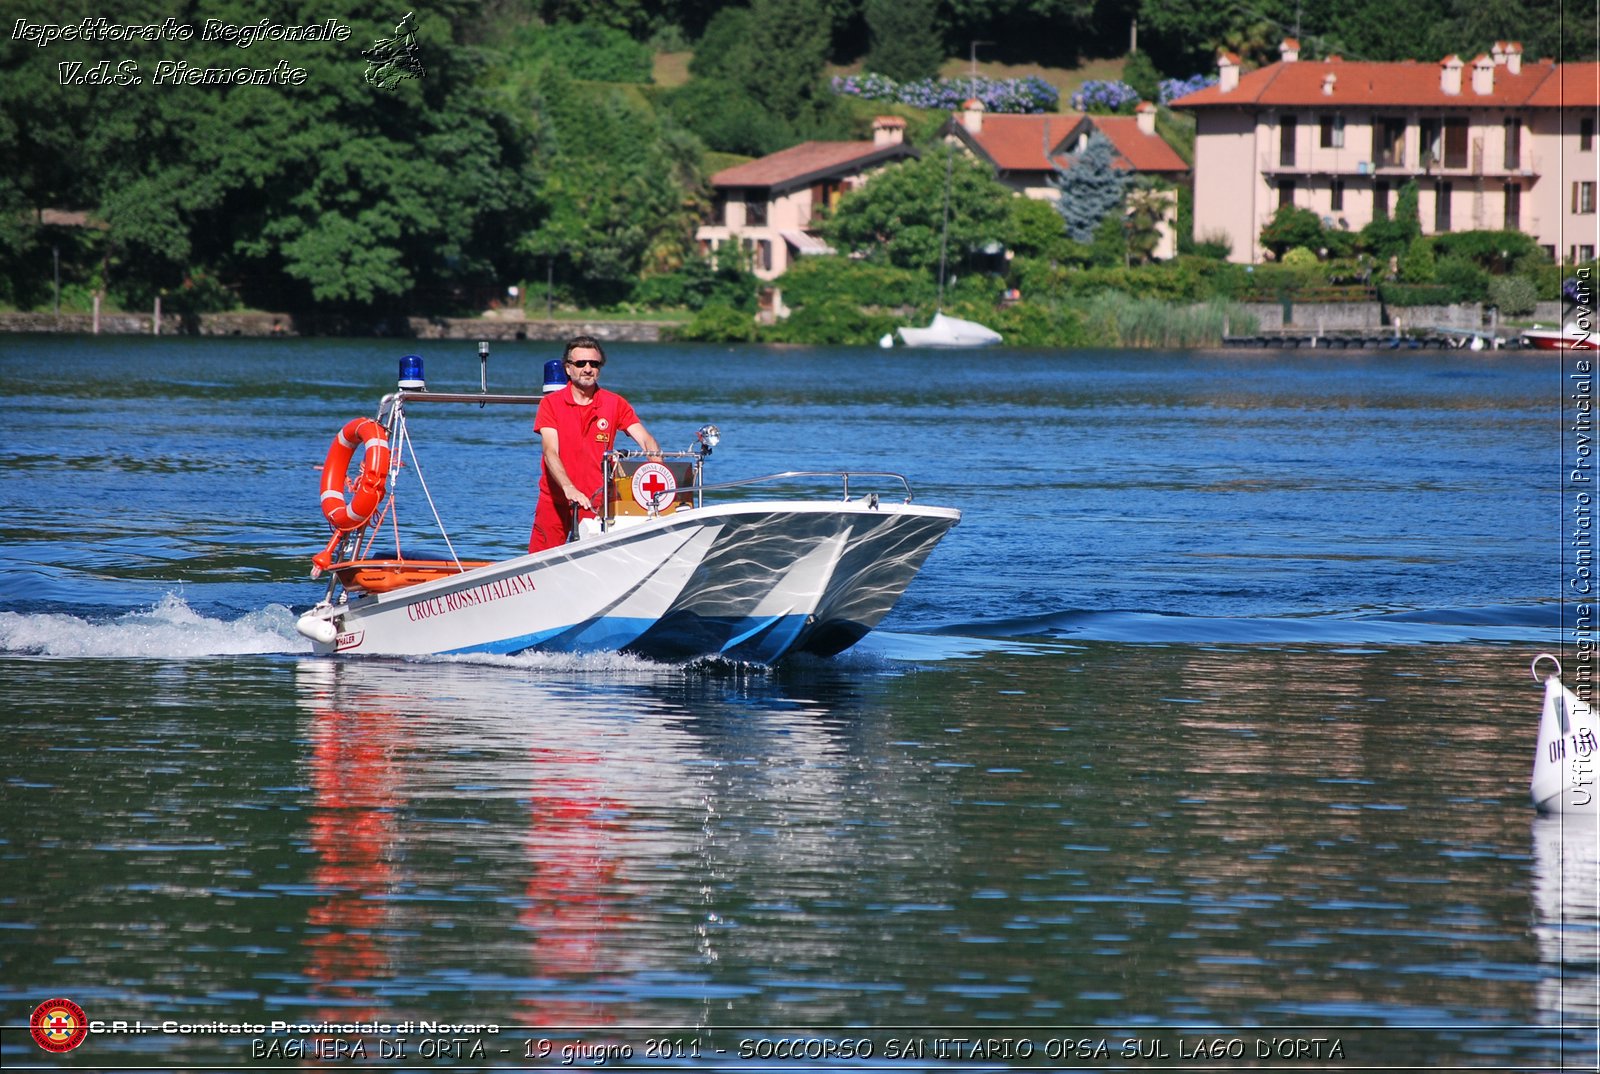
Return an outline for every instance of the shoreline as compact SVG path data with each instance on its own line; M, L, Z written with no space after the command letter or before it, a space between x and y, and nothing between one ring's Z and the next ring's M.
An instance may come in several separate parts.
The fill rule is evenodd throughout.
M363 320L342 317L296 318L288 314L257 312L187 315L163 313L158 333L153 313L103 312L98 315L98 332L93 313L0 312L0 334L58 334L136 336L289 338L343 337L483 340L498 341L560 341L582 333L610 342L658 342L679 322L656 320L527 320L498 317L415 317Z

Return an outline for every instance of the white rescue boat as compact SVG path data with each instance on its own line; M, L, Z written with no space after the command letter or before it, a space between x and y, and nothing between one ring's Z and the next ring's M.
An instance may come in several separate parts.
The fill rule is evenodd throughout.
M402 388L383 399L376 419L355 419L336 437L323 472L324 511L335 531L326 549L313 559L312 577L329 572L327 595L296 624L317 653L384 656L549 651L623 650L671 660L716 654L768 663L796 651L829 656L852 646L887 615L940 539L961 517L954 508L915 505L903 475L881 472L789 472L713 485L703 482L703 466L719 436L714 426L702 427L690 452L608 452L598 518L585 521L572 543L505 560L408 559L399 553L374 558L362 536L382 517L393 491L388 445L406 443L405 410L418 402L537 405L541 396L427 392L422 386L419 358L402 361ZM838 484L838 499L762 499L708 503L704 496L820 481ZM365 449L349 501L342 485L357 444ZM862 493L862 485L893 490Z

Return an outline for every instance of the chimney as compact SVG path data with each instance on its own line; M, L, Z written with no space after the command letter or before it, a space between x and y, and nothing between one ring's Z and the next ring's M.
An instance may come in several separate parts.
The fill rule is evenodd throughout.
M1285 63L1295 62L1299 59L1300 44L1296 38L1284 38L1280 44L1280 51L1281 61Z
M1452 54L1447 56L1440 62L1441 72L1441 79L1440 83L1442 92L1448 95L1457 95L1461 93L1462 82L1461 78L1462 62L1458 56Z
M1496 65L1504 65L1506 61L1505 48L1506 50L1506 42L1500 41L1496 41L1493 45L1490 54L1493 60Z
M873 142L875 146L885 146L902 144L906 125L906 120L896 116L877 116L873 122Z
M1156 133L1156 107L1149 102L1141 102L1135 109L1136 122L1138 130L1145 135L1153 137Z
M1522 54L1522 46L1517 42L1507 42L1505 50L1505 58L1508 75L1517 75L1521 74Z
M1472 71L1472 91L1478 95L1488 95L1494 92L1494 71L1495 65L1492 59L1486 54L1481 54L1473 60Z
M972 134L980 133L983 125L984 105L975 98L970 98L963 103L961 117L961 123Z
M1332 96L1334 92L1337 79L1337 74L1330 72L1323 78L1322 89L1323 96Z
M1224 93L1230 92L1238 87L1240 72L1240 59L1236 54L1226 51L1221 51L1218 57L1218 70L1219 74L1218 91Z

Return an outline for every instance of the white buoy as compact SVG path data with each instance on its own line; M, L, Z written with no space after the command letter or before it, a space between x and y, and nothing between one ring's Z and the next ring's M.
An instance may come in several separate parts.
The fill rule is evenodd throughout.
M894 338L892 333L885 333L878 342L879 348L890 349L894 346Z
M1544 682L1545 696L1531 783L1532 801L1541 812L1595 814L1600 811L1597 807L1597 770L1600 766L1600 726L1590 705L1581 700L1562 684L1560 663L1552 654L1542 654L1534 659L1532 669L1535 680ZM1554 672L1541 676L1540 665L1544 660L1554 664Z

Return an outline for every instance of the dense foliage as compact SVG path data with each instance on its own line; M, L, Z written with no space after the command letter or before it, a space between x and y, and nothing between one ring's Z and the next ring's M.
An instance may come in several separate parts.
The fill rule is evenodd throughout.
M635 40L623 31L600 23L560 24L548 27L531 25L523 27L514 35L508 54L509 63L520 68L541 68L547 65L558 67L573 79L593 81L646 83L652 79L653 53L648 44Z
M952 273L984 247L1002 248L1010 191L998 184L987 167L968 156L941 146L920 158L882 168L863 189L842 200L822 229L829 242L837 249L903 268L937 271L942 259Z
M815 0L753 0L751 7L725 7L710 20L689 68L695 79L668 95L667 106L675 117L713 150L754 156L767 154L808 139L848 137L849 116L822 78L829 45L826 20L818 20Z
M132 305L211 276L244 300L264 307L340 311L384 309L421 294L441 303L506 277L511 255L504 241L534 219L528 196L540 176L526 133L484 94L479 56L456 44L446 15L426 14L416 21L426 47L426 75L379 90L365 81L361 48L395 31L389 8L351 1L331 9L352 30L346 42L254 40L247 49L224 41L147 42L57 41L44 48L11 38L0 52L0 157L9 161L0 198L7 217L51 207L89 210L106 228L94 236L94 263L71 266L80 277ZM269 85L164 85L162 61L195 69L304 71L304 77ZM304 26L300 4L218 1L205 14L239 26L268 21ZM55 237L34 225L7 252L7 278L19 282ZM101 64L142 81L119 86L63 85L59 63ZM60 3L18 0L7 15L52 24L65 16ZM126 22L158 23L171 14L168 4L131 2L117 13ZM26 284L13 281L7 298L26 301Z
M1508 0L1487 5L1435 0L1401 11L1367 0L1225 8L1190 0L760 0L734 7L702 0L441 0L414 16L418 67L373 83L363 50L395 34L398 11L364 0L129 0L114 13L117 24L318 25L333 19L348 32L334 39L52 41L45 47L14 30L0 45L0 304L34 307L49 302L52 263L59 255L66 303L102 291L113 305L146 308L155 295L186 313L245 304L363 328L398 313L470 313L506 299L510 285L579 305L680 306L720 331L752 316L756 282L741 266L703 261L692 239L708 208L707 172L811 138L862 138L876 101L895 100L925 158L895 167L840 202L825 230L836 247L862 256L809 260L782 282L800 319L774 333L796 339L836 331L862 339L889 318L926 317L936 301L948 174L950 231L944 254L947 302L1025 337L1130 338L1104 309L1092 317L1082 303L1103 292L1183 303L1361 278L1399 301L1427 292L1519 308L1559 287L1559 273L1525 236L1501 232L1422 236L1414 190L1403 190L1393 216L1350 234L1307 215L1274 220L1264 241L1287 263L1262 266L1253 279L1220 264L1227 245L1183 232L1180 267L1131 265L1148 254L1157 202L1143 191L1128 199L1122 175L1081 162L1063 177L1063 208L1011 197L975 164L926 150L943 115L975 95L992 111L1052 111L1060 104L1044 79L937 79L932 68L949 55L1054 63L1126 51L1130 20L1139 17L1139 48L1123 70L1133 93L1165 100L1197 85L1158 77L1207 69L1216 43L1270 60L1293 14L1307 53L1378 58L1472 52L1499 38L1520 38L1529 54L1588 55L1573 26L1592 25L1596 0L1579 0L1563 25L1549 0ZM50 26L103 15L84 0L11 0L8 19ZM161 62L195 72L266 71L270 85L156 83ZM668 91L649 84L657 49L693 49L688 84ZM1085 103L1115 110L1132 102L1118 86L1086 87ZM865 57L869 72L829 84L825 65ZM89 226L43 222L45 210L79 210ZM142 82L116 85L124 61ZM1180 192L1180 223L1193 216Z
M942 43L933 31L937 8L936 0L864 0L866 21L869 29L870 47L864 61L866 69L903 82L936 76L945 54Z
M1527 57L1559 56L1570 62L1596 59L1597 0L1419 0L1401 5L1388 0L1334 0L1310 5L1300 0L1260 0L1248 5L1217 4L1212 0L1139 0L1140 40L1160 69L1171 74L1211 69L1218 48L1234 50L1250 65L1276 61L1279 42L1286 36L1296 36L1308 58L1339 54L1351 59L1390 61L1407 59L1434 60L1451 53L1469 56L1488 51L1494 40L1521 41Z

